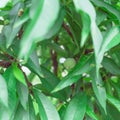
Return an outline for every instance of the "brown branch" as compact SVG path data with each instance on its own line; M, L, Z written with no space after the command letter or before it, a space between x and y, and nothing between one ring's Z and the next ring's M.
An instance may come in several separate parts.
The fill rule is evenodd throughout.
M72 39L73 40L74 40L73 35L71 31L69 26L64 22L63 22L62 26L66 31Z
M19 69L20 69L23 74L27 84L29 89L29 91L33 96L33 91L31 89L32 85L30 81L28 79L26 74L22 69L20 65L18 64Z
M57 75L58 69L58 64L57 57L57 53L53 50L49 51L51 52L51 55L53 67L53 71L55 75ZM59 38L58 36L57 36L54 41L57 42Z
M21 40L24 30L23 32L23 27L22 27L19 32L17 36L19 40L20 38Z
M1 62L0 60L0 67L7 68L10 66L11 66L11 62L10 61L6 61L2 60Z
M15 59L10 55L6 53L3 54L9 59L12 60Z
M0 63L0 67L7 68L10 66L11 66L12 62L14 58L10 55L6 53L2 54L6 57L7 57L8 60L1 60Z
M95 50L91 49L86 49L84 53L86 55L93 52Z
M55 51L53 50L51 50L51 54L53 67L54 74L57 75L58 62L57 61L57 55Z

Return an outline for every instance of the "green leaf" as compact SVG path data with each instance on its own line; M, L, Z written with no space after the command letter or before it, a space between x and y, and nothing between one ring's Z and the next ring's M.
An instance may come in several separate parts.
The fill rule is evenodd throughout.
M19 98L21 104L25 110L28 108L28 96L29 92L27 87L23 84L18 81L17 82L17 91Z
M90 71L94 65L94 63L93 56L88 56L90 57L83 56L76 65L69 73L67 76L63 78L64 79L60 81L58 85L57 85L53 91L54 92L58 91L66 87L71 85L79 80L80 80L82 74Z
M29 11L30 10L26 9L23 14L20 18L21 19L18 19L15 23L13 27L16 28L22 25L27 21L28 21L30 17L29 16Z
M15 63L12 64L13 68L13 71L14 75L18 81L19 81L26 86L27 86L26 81L24 75L20 69L19 69L17 64Z
M90 26L91 33L94 47L95 51L96 66L96 70L98 73L98 69L100 65L100 62L98 58L98 54L100 47L101 44L103 39L102 36L101 32L100 31L96 24L96 13L94 8L92 4L89 0L83 0L85 1L81 0L73 0L74 3L77 11L80 12L78 11L82 11L87 14L90 18L91 23Z
M39 63L37 55L35 52L33 52L28 61L25 65L33 72L35 73L39 76L40 80L42 83L43 84L39 85L39 90L40 88L43 92L48 93L51 95L53 95L55 97L59 98L63 100L65 100L66 96L67 96L64 91L62 92L51 94L51 92L54 88L59 82L60 80L52 73L44 67L39 65ZM44 78L40 76L43 76L44 74ZM42 89L43 88L45 89Z
M120 98L120 89L119 84L114 82L113 80L111 83L112 86L110 87L113 87L115 91L116 92L118 97Z
M103 1L97 0L89 0L91 1L97 6L102 8L108 12L109 13L111 13L116 16L119 21L120 21L120 14L119 10L118 10L113 6L112 5L107 3Z
M87 97L86 97L85 93L80 93L76 95L70 102L66 110L65 115L63 119L64 120L83 120L86 110L87 101Z
M5 36L2 34L0 34L0 50L1 50L5 51L6 49L6 45Z
M39 64L39 60L37 55L35 51L33 51L30 57L25 65L27 67L33 72L39 76L41 75L41 69Z
M20 103L18 103L16 110L12 119L15 120L25 120L23 119L28 120L28 114L27 116L26 112Z
M96 21L97 25L103 24L102 23L107 17L107 13L106 12L102 10L100 10L96 11L96 13L97 17L96 15Z
M33 5L30 12L31 20L28 26L25 31L25 32L21 41L20 50L19 56L22 57L28 58L28 54L31 49L33 45L31 45L37 41L40 41L45 39L47 37L45 37L48 32L49 31L50 31L54 24L54 23L57 19L59 12L60 9L59 0L51 0L51 2L48 1L50 0L41 0L38 4L38 1L33 1L34 4ZM29 47L26 47L27 46Z
M49 93L50 95L51 93L51 92L59 82L61 80L55 76L55 75L45 68L46 67L41 66L41 72L43 73L44 77L45 78L40 77L41 83L42 81L42 85ZM62 100L66 100L66 97L68 97L66 90L64 90L56 93L52 93L52 95ZM69 87L68 90L70 91Z
M106 48L106 52L107 51L114 47L120 43L120 30L119 33L110 41L112 42L109 42Z
M10 68L7 68L3 75L6 80L6 81L8 88L8 102L10 115L12 115L12 114L15 109L17 101L16 88L16 80L12 71L13 71L12 66L8 67Z
M14 27L15 21L16 23L19 19L18 14L15 13L18 13L19 9L23 7L23 3L21 2L20 2L16 4L10 12L10 24L6 25L3 29L3 31L7 40L6 41L6 46L9 47L12 43L14 39L17 35L17 34L19 31L21 27L22 26L19 26L15 28Z
M90 23L91 25L90 17L88 15L86 10L83 10L82 6L81 8L82 2L75 0L74 0L74 4L76 8L76 9L81 15L81 17L83 25L81 36L81 47L83 47L87 39L90 32ZM85 2L87 3L86 0ZM78 4L79 4L79 5L78 6ZM79 32L79 34L80 34L80 33Z
M120 112L120 101L114 97L109 95L107 95L107 100L116 107L119 112Z
M58 112L59 112L60 118L63 119L66 109L66 105L62 105Z
M83 25L82 33L81 37L82 35L81 40L81 47L83 47L87 39L90 32L90 19L88 15L86 13L80 12L81 13Z
M106 92L104 87L102 81L100 74L97 76L95 72L95 69L93 69L90 73L90 75L92 79L92 85L95 95L96 96L99 103L104 110L106 114Z
M96 115L92 109L88 106L87 107L86 111L87 115L88 115L94 120L98 120L98 117L97 119Z
M28 102L28 106L26 110L25 110L21 104L19 102L18 105L16 107L16 112L15 110L11 119L14 120L36 120L35 113L33 105L31 96L30 95L28 100L29 100Z
M114 62L115 61L110 58L106 57L105 56L102 62L103 67L108 71L113 74L116 75L120 75L120 69L118 65Z
M107 106L107 111L108 115L107 116L108 120L119 120L120 116L120 114L118 113L120 113L113 104L109 103L108 102L106 108Z
M33 98L32 100L31 96L29 96L29 120L36 120L35 112L33 104Z
M90 2L89 0L84 0L84 2L81 0L73 0L75 7L78 12L81 11L82 11L89 15L91 20L94 21L96 17L96 14L93 6ZM86 7L85 8L85 6L86 6Z
M107 31L104 37L104 40L101 45L101 49L99 50L104 51L102 50L106 51L106 48L108 44L112 44L112 39L113 41L117 34L118 35L120 32L120 30L118 26L114 26L112 27L111 28L111 29ZM107 50L109 50L108 48Z
M80 49L80 43L81 33L80 35L81 29L81 16L80 18L79 13L76 12L73 8L74 7L70 8L67 8L66 14L67 13L66 17L68 22L70 26L70 29L72 33L71 39L72 37L73 42L77 48L78 49Z
M118 38L118 36L120 33L120 32L119 28L115 26L116 27L111 28L105 35L103 42L102 41L101 45L98 56L100 63L102 62L103 56L105 51L108 50L110 50L108 49L115 46L113 45L117 45L119 42L120 44L120 40L118 40L119 38L116 39L117 36Z
M8 118L10 118L8 109L4 106L0 104L0 120L11 120Z
M0 76L0 101L6 106L8 106L8 93L7 84L5 80L1 74Z
M60 120L60 118L56 109L49 100L46 96L39 91L38 90L34 90L34 92L35 98L38 104L39 108L39 112L41 119L42 120Z
M61 7L58 14L59 17L56 19L54 25L52 27L48 32L47 34L46 32L45 38L48 39L50 38L57 33L58 33L59 29L60 31L60 27L61 27L64 20L65 14L65 8L63 7Z

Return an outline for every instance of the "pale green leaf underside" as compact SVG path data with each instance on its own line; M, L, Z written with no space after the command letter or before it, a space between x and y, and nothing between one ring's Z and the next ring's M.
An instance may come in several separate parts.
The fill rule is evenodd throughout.
M33 43L38 42L36 41L40 41L46 38L45 37L45 36L51 28L56 20L58 16L60 8L59 1L60 0L54 0L48 1L50 0L44 0L42 4L42 2L37 2L38 5L37 6L34 11L36 12L34 13L32 13L32 18L25 32L21 41L21 47L20 47L21 49L19 55L20 57L24 57L27 56L27 55L31 49ZM39 9L36 8L38 7Z
M98 54L100 47L101 44L103 39L102 36L101 32L100 31L96 24L96 13L94 8L92 4L89 0L83 0L85 1L81 0L73 0L77 11L82 11L86 13L90 18L91 23L88 24L90 24L90 28L88 26L88 30L89 28L91 32L93 43L95 51L96 66L97 69L96 70L97 72L100 64L100 62L98 58ZM89 29L87 32L88 35ZM82 38L84 38L83 35Z
M94 70L90 72L90 75L92 79L92 86L95 94L97 98L97 99L104 110L106 113L106 91L104 87L103 86L102 80L100 74L97 76L95 72L94 73L95 69L92 69Z
M2 76L0 74L0 101L6 106L8 106L8 93L7 86L6 82Z
M46 96L39 91L38 90L34 90L35 97L38 104L40 116L41 116L41 120L60 120L60 118L56 109L54 106Z
M120 112L120 101L116 99L116 98L109 95L107 95L107 97L108 101L116 107L119 112Z
M87 102L87 99L85 93L80 93L76 95L70 102L66 110L65 115L63 120L83 120L85 114Z

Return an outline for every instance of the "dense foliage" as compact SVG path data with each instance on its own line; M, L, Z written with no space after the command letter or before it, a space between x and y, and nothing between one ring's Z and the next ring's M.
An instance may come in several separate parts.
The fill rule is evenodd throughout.
M0 30L1 28L0 37L0 120L119 120L120 118L120 52L120 0L7 0L0 0ZM7 4L2 4L2 2L7 2Z

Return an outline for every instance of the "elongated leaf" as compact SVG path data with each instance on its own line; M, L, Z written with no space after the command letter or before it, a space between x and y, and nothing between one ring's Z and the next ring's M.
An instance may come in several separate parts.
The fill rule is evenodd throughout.
M97 14L96 18L96 22L98 26L99 25L107 18L107 13L101 10L97 11L96 12L96 16Z
M120 113L118 110L117 108L116 110L116 108L113 104L109 103L107 103L107 114L108 112L107 118L110 120L119 120L120 116L119 112Z
M0 49L4 51L6 49L6 45L5 36L2 34L0 34Z
M28 94L29 92L27 87L23 84L18 81L17 84L17 90L19 98L21 104L25 110L28 108Z
M63 118L65 114L66 109L66 105L64 105L58 110L60 111L58 111L61 119L63 119Z
M26 86L27 86L26 83L25 78L22 72L18 67L16 63L13 63L12 67L13 65L13 71L14 75L16 78L18 80Z
M97 119L96 115L92 109L88 106L87 107L86 112L88 116L89 116L94 120L98 120L98 117Z
M106 50L109 50L109 48L114 47L114 45L117 45L118 43L120 43L120 40L118 40L115 38L118 37L119 34L120 34L120 31L118 27L114 27L107 32L102 43L101 43L100 51L99 51L99 55L98 56L100 63L102 62L103 57L104 53ZM109 45L109 47L107 47ZM116 40L117 40L117 41Z
M83 0L85 1L81 0L73 0L74 3L77 11L82 11L86 13L90 18L91 23L90 24L90 28L93 41L93 43L95 51L96 66L96 69L97 73L100 65L100 62L98 58L98 54L100 47L101 44L103 39L102 36L102 35L99 29L96 24L96 13L94 8L92 4L89 0Z
M9 120L10 117L8 109L4 106L0 104L0 120Z
M108 71L113 74L118 75L120 75L120 69L116 63L110 58L106 57L105 56L102 62L103 67Z
M40 41L46 38L45 37L45 36L52 27L58 16L60 8L59 1L60 0L51 0L49 3L49 0L44 0L44 1L42 0L39 2L36 0L32 2L34 3L33 5L30 12L31 20L27 28L28 29L26 29L21 42L20 52L19 56L22 57L23 57L23 56L27 58L30 50L31 50L33 42L34 44L35 42L36 41ZM29 47L26 47L27 46Z
M120 14L119 10L116 9L116 8L109 4L103 1L97 0L89 0L91 1L96 5L100 7L105 9L107 11L111 13L116 16L119 21L120 21Z
M88 57L82 56L84 57L80 59L78 63L72 70L65 78L64 77L62 81L61 79L61 82L57 85L53 91L54 92L58 91L66 87L71 85L79 80L80 80L82 74L87 72L91 70L94 65L93 66L94 63L93 56Z
M103 86L102 80L100 74L98 77L94 71L96 70L93 69L90 73L90 75L92 79L92 85L93 89L98 101L99 101L100 106L101 105L105 112L106 112L106 92L104 87Z
M15 28L13 27L16 21L17 22L19 20L19 16L15 13L18 13L19 9L23 7L23 3L22 2L18 2L13 8L10 12L10 24L6 25L3 29L3 31L7 40L6 41L6 46L9 47L14 39L17 35L17 34L19 31L21 27L22 26L19 26Z
M27 8L26 10L22 16L21 15L20 19L18 19L17 23L16 21L13 27L16 28L19 26L20 26L26 22L28 19L29 21L30 16L29 18L29 10Z
M77 12L72 9L69 10L68 8L67 16L66 16L68 23L69 21L71 32L72 30L72 36L73 34L72 38L75 43L75 44L79 50L80 45L80 41L81 35L80 34L81 28L80 24L81 26L81 22L80 19L81 21L80 16L79 18L77 13L75 13ZM71 13L73 14L70 14Z
M54 88L59 82L60 80L52 73L44 67L43 66L39 66L38 58L35 52L33 52L28 61L25 65L33 72L37 74L39 76L40 80L42 83L43 84L39 85L39 89L40 89L44 92L50 94L51 94L51 92ZM65 100L67 96L65 91L61 92L52 94L53 96L59 98L63 100ZM44 74L44 78L40 76L43 76ZM45 89L42 89L43 88Z
M116 99L116 98L109 95L107 95L107 100L116 107L119 112L120 112L120 101Z
M41 71L39 63L39 59L37 55L36 51L33 51L31 55L30 56L30 57L25 65L33 72L37 74L39 77L41 75Z
M101 45L101 50L105 50L105 49L107 46L114 38L120 31L119 27L115 26L116 27L111 27L113 28L109 30L106 34L104 40Z
M8 93L7 84L5 80L2 76L1 74L0 77L0 101L6 106L8 106Z
M29 110L29 120L36 120L35 111L34 112L33 102L32 102L33 100L30 95L29 98L29 108L28 106Z
M51 93L51 92L59 82L60 81L59 78L58 78L52 73L45 68L46 67L41 66L41 70L45 78L40 78L41 81L44 88L50 93ZM55 96L60 99L65 100L68 96L66 91L65 90L55 93L53 93L52 92L53 96ZM70 90L69 87L68 90Z
M89 18L88 14L85 13L89 13L88 12L87 8L86 10L82 7L80 6L84 5L84 3L88 5L86 6L90 6L89 2L85 1L84 2L83 4L82 1L80 1L74 0L74 3L77 11L81 14L82 18L83 26L81 38L81 45L82 47L85 43L89 34L90 30L90 22L91 24L90 20L90 16Z
M90 16L90 19L94 21L96 18L96 14L93 6L92 5L89 0L84 0L84 2L81 0L73 0L74 3L77 11L81 11L80 10L84 12ZM86 6L88 7L85 7Z
M54 35L59 31L62 24L64 20L65 12L65 11L64 7L61 7L58 14L59 17L55 20L55 24L52 26L51 30L49 30L47 34L45 36L46 39L48 39ZM60 0L58 0L58 1L59 1Z
M117 93L117 94L120 99L120 88L118 83L111 82L112 87L114 88L116 93Z
M42 120L60 120L60 118L56 109L55 108L46 96L43 95L45 94L43 94L39 91L38 90L34 90L34 92L35 98L37 102L39 107L39 111L41 119Z
M11 120L36 120L35 113L32 101L31 97L29 95L29 103L28 101L29 105L26 110L25 110L21 104L19 102L18 105L16 107L16 111L14 111L13 116L12 115Z
M85 13L82 12L81 14L82 16L83 27L82 34L81 43L81 47L84 45L87 39L90 32L90 20L89 16Z
M114 47L120 43L120 30L119 33L110 41L112 42L109 42L106 48L106 52L107 51Z
M14 116L13 120L28 120L29 118L28 114L26 112L20 103L19 103L17 107L17 109Z
M10 115L12 115L12 114L15 109L17 101L16 88L16 80L12 71L13 71L12 68L12 66L11 66L8 68L7 69L4 73L3 75L6 81L8 88L8 102Z
M70 102L66 110L65 115L63 120L83 120L85 114L87 102L87 99L85 93L80 93L76 95Z

